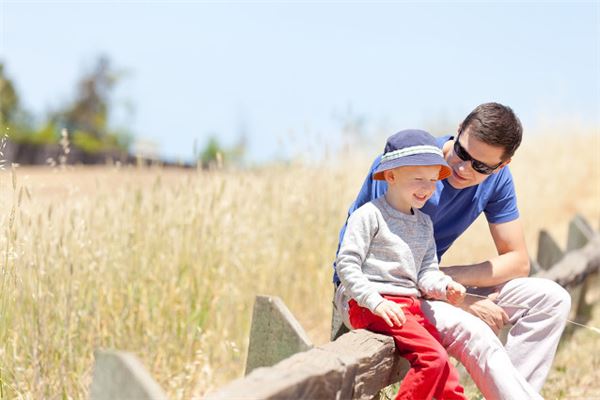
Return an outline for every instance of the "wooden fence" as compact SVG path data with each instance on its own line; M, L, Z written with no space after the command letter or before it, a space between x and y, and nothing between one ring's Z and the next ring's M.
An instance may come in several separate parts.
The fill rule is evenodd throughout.
M408 368L408 362L397 355L392 338L363 330L352 331L325 345L313 346L302 328L280 299L266 296L257 296L254 308L246 368L246 376L230 383L207 396L208 400L235 399L374 399L382 388L401 379ZM547 232L540 232L537 259L532 261L532 275L554 280L567 289L572 297L572 319L584 324L590 317L591 306L586 300L586 293L600 275L600 237L581 216L576 216L570 223L566 249L564 253ZM96 351L97 358L91 391L91 399L128 399L132 393L145 393L144 398L159 399L165 398L164 393L132 355L125 353ZM567 336L572 330L571 326L567 332Z

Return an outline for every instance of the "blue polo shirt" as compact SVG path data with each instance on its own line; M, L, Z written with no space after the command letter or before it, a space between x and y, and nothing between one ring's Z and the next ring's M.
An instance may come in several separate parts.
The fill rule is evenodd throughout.
M508 167L504 167L497 173L490 175L480 184L462 189L455 189L445 180L436 182L436 191L421 210L430 216L433 223L438 261L452 244L478 217L483 211L489 223L502 223L512 221L519 217L513 179ZM387 182L379 180L373 180L372 175L374 170L379 166L381 155L375 159L356 199L351 205L348 211L348 216L362 205L384 194L387 189ZM444 143L454 138L448 135L436 139L437 144L441 149ZM344 224L339 235L338 252L344 235L346 224ZM335 269L334 262L334 282L339 282Z

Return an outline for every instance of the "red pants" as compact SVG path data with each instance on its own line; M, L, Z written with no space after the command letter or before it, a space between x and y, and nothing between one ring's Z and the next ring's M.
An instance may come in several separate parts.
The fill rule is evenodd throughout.
M447 353L439 341L439 334L435 328L422 313L419 299L411 297L384 295L387 300L394 301L402 306L406 319L405 324L400 327L389 327L383 319L373 314L366 308L360 307L354 300L350 300L349 317L352 326L356 329L365 329L393 337L400 355L410 362L411 367L401 383L396 399L418 400L425 399L458 399L465 400L464 390L459 383L459 374L449 361Z

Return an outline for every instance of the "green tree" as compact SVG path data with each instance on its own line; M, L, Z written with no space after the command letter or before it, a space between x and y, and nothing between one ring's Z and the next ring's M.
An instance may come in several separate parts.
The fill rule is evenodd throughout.
M19 94L12 80L6 75L4 63L0 62L0 135L8 134L12 140L18 140L29 135L32 130L33 121L31 115L22 108Z
M0 61L0 124L5 125L9 125L15 122L19 108L19 97L11 80L5 75L4 68L4 64Z
M104 56L100 56L96 62L96 65L90 73L82 77L78 84L76 98L72 105L68 106L64 111L60 112L58 116L62 123L70 132L81 131L85 132L97 139L105 137L108 133L108 121L110 101L110 94L118 80L118 74L112 71L108 57Z
M75 146L83 149L88 152L97 152L109 149L119 149L128 151L132 141L132 136L128 131L121 129L117 131L111 130L108 123L111 110L113 106L111 95L116 85L124 76L124 72L113 69L110 60L107 56L99 56L93 69L82 77L78 83L76 96L74 101L63 109L50 116L51 123L61 128L66 128L72 137L72 141Z
M219 167L225 164L236 163L241 163L245 154L247 141L245 136L241 136L236 144L229 148L226 148L220 144L219 140L213 135L211 135L208 140L204 148L198 156L198 158L204 167L216 166Z
M219 164L223 160L223 156L225 151L220 144L218 140L215 136L211 136L208 140L206 145L199 155L199 158L203 166L207 166Z

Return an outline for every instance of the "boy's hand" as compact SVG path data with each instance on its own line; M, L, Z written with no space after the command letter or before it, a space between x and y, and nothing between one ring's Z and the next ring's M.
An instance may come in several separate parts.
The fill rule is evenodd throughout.
M458 305L462 303L466 295L466 290L464 286L452 280L447 286L446 291L446 296L449 303L454 305Z
M399 327L403 325L406 321L406 318L404 314L401 306L395 302L385 299L375 308L374 313L379 316L391 327L395 325Z

